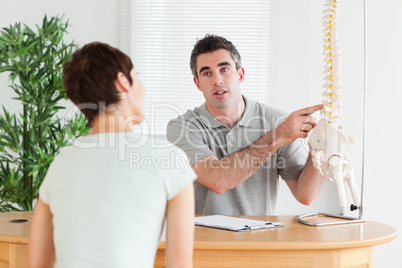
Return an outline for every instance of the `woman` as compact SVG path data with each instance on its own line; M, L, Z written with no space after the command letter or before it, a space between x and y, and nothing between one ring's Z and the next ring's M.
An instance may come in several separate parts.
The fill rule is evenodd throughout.
M176 147L171 146L165 149L156 149L140 135L133 133L132 125L140 123L143 119L144 89L138 81L138 76L129 57L117 49L101 43L91 43L76 51L69 62L64 67L64 82L68 98L80 108L92 129L89 135L78 139L70 146L64 147L54 160L39 191L40 196L34 214L29 244L29 259L30 267L116 267L153 267L155 257L165 217L167 222L166 233L166 267L192 267L193 234L194 230L194 213L193 180L197 177L191 168L183 168L183 160L187 163L186 155Z

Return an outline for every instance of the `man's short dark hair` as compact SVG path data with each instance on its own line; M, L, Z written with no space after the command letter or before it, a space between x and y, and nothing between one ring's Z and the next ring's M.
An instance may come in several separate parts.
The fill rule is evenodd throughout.
M63 69L64 79L64 86L66 90L67 97L80 108L81 112L85 115L89 126L93 125L94 118L102 112L104 107L116 103L120 101L120 96L115 84L116 79L119 72L123 73L126 77L131 85L133 81L130 73L133 68L132 62L128 56L119 50L103 43L98 42L94 42L86 45L74 52L70 61L65 64ZM91 108L85 108L90 104ZM101 103L104 105L99 105Z
M190 67L193 75L198 79L197 68L197 58L200 54L211 53L217 50L222 49L229 51L231 56L235 63L237 70L241 65L241 57L236 47L228 40L223 37L211 34L207 34L204 38L197 40L197 41L192 51L190 59Z

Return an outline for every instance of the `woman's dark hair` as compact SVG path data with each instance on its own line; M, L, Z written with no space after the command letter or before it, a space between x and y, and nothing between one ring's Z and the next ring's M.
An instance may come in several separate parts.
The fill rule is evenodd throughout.
M106 106L119 102L120 96L115 84L116 79L119 72L123 73L131 84L133 83L130 73L133 68L133 65L129 57L121 51L106 44L98 42L94 42L86 45L74 52L70 61L65 64L63 69L64 79L64 86L66 90L67 97L79 108L86 118L89 126L93 125L94 118L104 111Z

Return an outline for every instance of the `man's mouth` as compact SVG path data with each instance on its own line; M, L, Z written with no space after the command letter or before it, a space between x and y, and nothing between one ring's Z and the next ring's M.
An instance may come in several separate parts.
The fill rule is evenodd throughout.
M223 95L229 91L224 87L218 87L213 91L213 95L219 96Z

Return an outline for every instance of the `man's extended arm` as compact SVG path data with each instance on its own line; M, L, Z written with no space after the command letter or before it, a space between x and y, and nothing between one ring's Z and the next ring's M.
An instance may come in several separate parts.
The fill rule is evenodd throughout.
M311 154L310 154L306 165L302 172L297 180L286 180L287 185L298 202L299 202L305 205L310 205L315 199L318 195L322 186L323 182L323 177L319 171L315 168L312 161Z
M193 169L197 173L198 177L196 181L200 184L219 194L220 194L237 186L248 178L268 159L282 146L289 144L299 138L306 138L309 132L316 124L314 119L307 114L321 109L323 105L316 105L296 111L290 114L280 126L264 135L254 143L240 151L219 160L213 155L208 155L193 165ZM297 192L298 186L292 183L290 187ZM247 163L247 165L238 165L239 162ZM311 171L307 170L306 176Z

